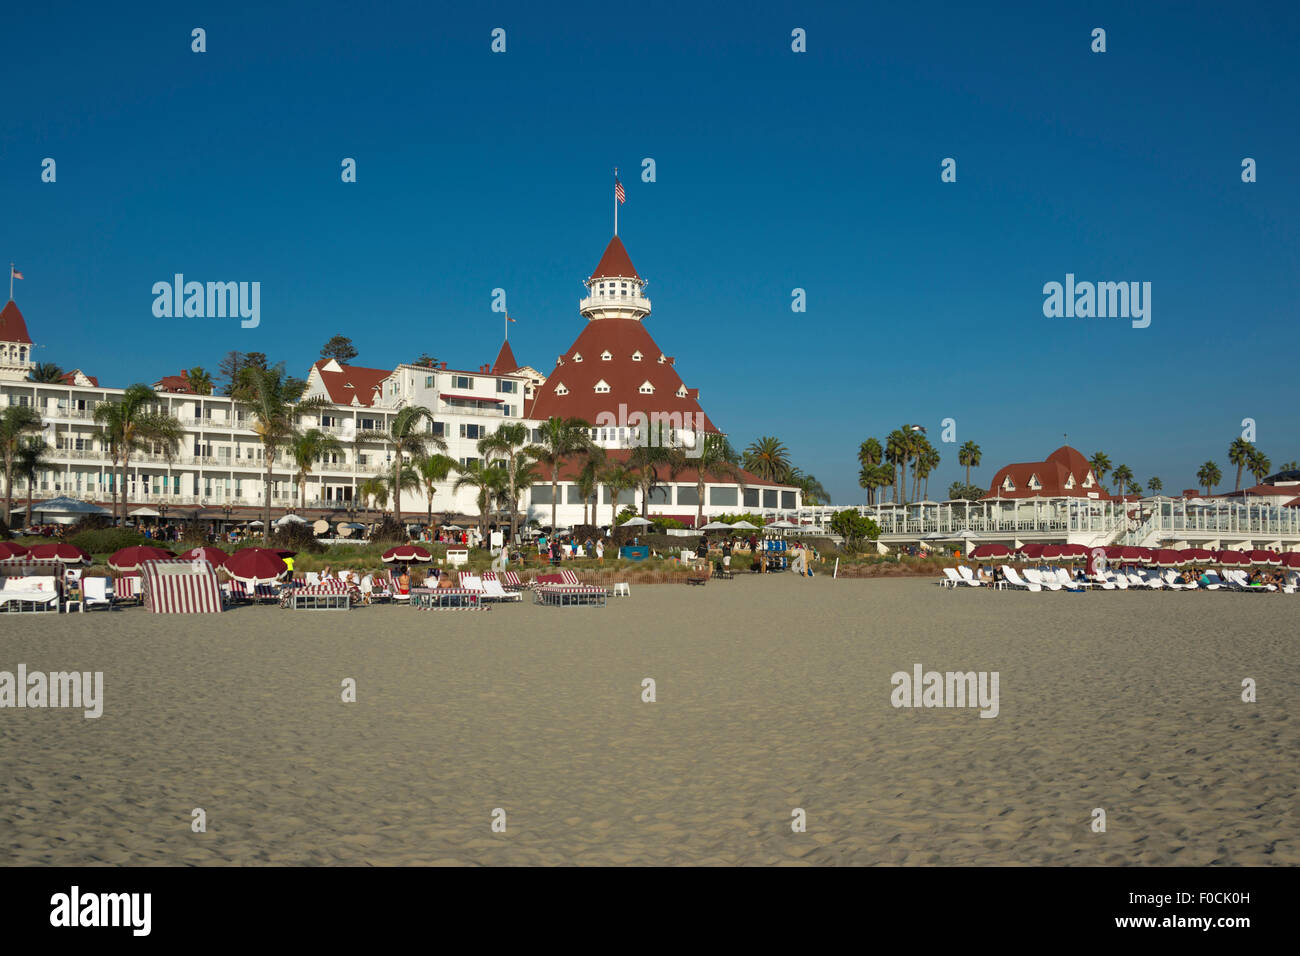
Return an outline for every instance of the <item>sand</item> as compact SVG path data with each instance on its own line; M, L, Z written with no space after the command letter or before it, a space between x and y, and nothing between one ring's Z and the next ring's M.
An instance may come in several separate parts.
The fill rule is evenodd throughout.
M0 710L0 843L7 864L166 864L648 864L1300 864L1297 816L1297 595L1149 593L1043 594L948 591L921 580L801 580L782 575L688 586L637 587L605 609L502 606L481 614L374 607L344 613L245 608L218 616L160 616L137 609L76 615L0 615L0 670L103 670L106 704L98 721L69 710ZM895 709L889 677L918 663L927 669L1000 672L1000 713L983 720L974 709ZM1257 680L1259 703L1242 703L1241 680ZM356 679L358 702L341 702L341 680ZM192 809L206 811L207 832L191 832ZM791 832L793 809L806 810L807 832ZM642 702L642 679L656 680L657 702ZM1093 809L1106 810L1106 833L1090 829ZM495 808L505 810L505 832L491 829Z

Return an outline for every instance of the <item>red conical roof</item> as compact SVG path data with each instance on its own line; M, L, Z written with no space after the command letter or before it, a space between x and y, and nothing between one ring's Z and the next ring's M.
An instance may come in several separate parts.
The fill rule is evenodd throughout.
M0 341L13 343L32 344L23 316L13 300L9 300L0 313Z
M590 278L595 279L611 277L633 277L640 278L633 265L619 237L615 235L611 240Z
M491 369L493 374L507 374L516 371L519 367L507 340L504 340L500 350Z

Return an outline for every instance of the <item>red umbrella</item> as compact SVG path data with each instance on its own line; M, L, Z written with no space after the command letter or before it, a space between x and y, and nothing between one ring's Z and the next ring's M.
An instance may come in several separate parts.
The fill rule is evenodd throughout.
M1249 556L1251 563L1258 565L1275 565L1280 564L1281 557L1278 553L1265 549L1255 549L1249 552Z
M1030 559L1039 559L1042 555L1045 546L1041 543L1028 543L1023 545L1018 549L1019 553Z
M1300 569L1300 552L1286 552L1280 557L1281 565L1288 568Z
M122 573L139 572L141 563L148 560L161 560L176 557L172 551L156 547L144 545L139 545L120 549L110 557L108 564L111 569Z
M29 550L27 547L20 544L8 542L0 542L0 560L4 560L16 557L26 556Z
M191 561L200 560L205 560L217 567L223 567L228 557L227 552L215 547L206 546L191 549L180 554L178 558Z
M431 553L422 547L408 544L394 547L385 552L382 556L382 562L389 563L431 562L434 558Z
M1218 552L1216 560L1220 565L1229 566L1247 565L1251 563L1249 557L1244 553L1240 551L1230 549L1226 549Z
M88 565L92 563L91 555L79 547L66 542L61 542L50 544L41 544L33 546L26 556L34 560L48 560L57 561L66 565L79 564Z
M1148 549L1129 546L1124 546L1120 550L1119 560L1123 563L1136 563L1144 560L1144 554Z
M1105 559L1109 562L1122 560L1124 549L1122 546L1111 545L1104 548Z
M287 569L285 562L275 551L253 547L239 550L227 558L224 567L232 578L248 584L269 583L278 579Z
M1154 563L1156 555L1157 549L1145 547L1139 549L1139 562L1146 564Z
M1162 568L1174 568L1187 562L1182 551L1171 549L1158 549L1153 557L1156 565Z
M1047 545L1042 548L1040 556L1042 560L1051 562L1063 560L1067 557L1062 546L1056 545Z

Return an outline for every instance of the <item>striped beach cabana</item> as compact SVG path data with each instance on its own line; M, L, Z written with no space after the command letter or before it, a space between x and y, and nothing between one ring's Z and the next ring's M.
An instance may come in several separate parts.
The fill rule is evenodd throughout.
M143 606L152 613L218 613L222 611L222 594L215 569L211 563L201 560L150 560L141 563Z

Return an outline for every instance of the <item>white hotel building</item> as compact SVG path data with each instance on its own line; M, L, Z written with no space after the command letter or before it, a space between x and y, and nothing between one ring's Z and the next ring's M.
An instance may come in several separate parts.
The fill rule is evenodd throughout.
M324 396L331 406L302 416L300 428L318 427L339 439L341 448L313 466L306 483L306 508L300 510L295 464L283 449L273 466L272 508L333 521L370 518L357 490L370 477L391 473L391 453L381 444L356 438L365 431L385 429L400 408L417 404L433 412L435 433L447 442L447 455L463 465L479 456L477 442L505 422L523 422L533 429L553 414L592 422L592 438L619 458L634 444L633 430L618 420L619 409L677 416L686 425L673 431L678 442L695 442L694 421L707 432L718 432L698 405L698 391L684 387L671 359L659 350L642 324L650 310L641 281L616 236L587 284L591 293L579 305L588 325L549 377L517 364L506 342L494 363L472 371L404 364L394 369L373 369L320 360L308 371L306 396ZM169 459L157 447L132 454L125 487L128 510L149 505L170 519L245 520L256 516L264 503L263 447L232 397L195 394L183 373L150 382L159 398L156 410L175 416L185 429L179 448ZM40 472L32 493L37 501L62 495L110 505L117 473L92 417L97 404L119 400L125 388L105 386L77 369L58 383L31 382L33 343L18 305L10 300L0 312L0 405L30 405L42 416L49 465ZM788 514L800 507L799 490L745 476L744 485L708 476L704 516L738 510ZM648 511L694 522L698 492L694 473L683 473L654 491ZM472 488L455 493L449 479L433 495L434 514L472 520L478 515ZM545 525L551 520L549 475L521 499L521 511ZM558 522L565 526L583 521L584 504L571 480L561 480ZM402 493L403 517L409 522L422 521L429 505L422 491ZM609 490L600 490L598 523L609 523ZM15 478L14 508L22 507L28 492L24 480ZM618 502L640 506L638 494L624 491Z

